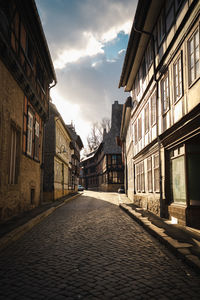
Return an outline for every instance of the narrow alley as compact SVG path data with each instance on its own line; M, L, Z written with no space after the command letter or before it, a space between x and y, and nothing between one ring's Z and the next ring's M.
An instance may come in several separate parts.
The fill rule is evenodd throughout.
M200 291L200 277L174 256L162 245L152 237L139 225L121 210L118 205L119 195L115 193L108 193L85 191L82 195L59 208L52 214L25 234L22 238L12 244L0 253L0 299L122 299L199 299Z

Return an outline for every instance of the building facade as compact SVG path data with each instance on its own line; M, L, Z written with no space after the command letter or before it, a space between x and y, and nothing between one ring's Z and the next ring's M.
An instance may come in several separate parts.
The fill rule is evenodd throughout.
M103 140L97 149L91 153L81 162L82 172L82 182L83 186L87 189L91 189L104 191L109 192L113 191L115 192L123 185L124 181L123 167L121 153L121 147L117 145L116 138L119 135L121 122L122 111L123 105L119 104L117 100L112 106L112 110L111 129L107 134L104 130Z
M49 119L45 126L44 163L44 201L54 201L67 195L74 192L78 189L75 188L72 160L73 162L74 149L72 145L73 140L68 127L64 122L60 114L53 103L50 103L49 108Z
M80 151L82 150L83 146L82 140L81 140L80 136L76 133L75 128L71 123L70 125L66 125L72 139L70 144L71 150L71 164L70 183L69 188L74 191L78 191L78 187L80 174Z
M0 79L1 83L0 90L0 220L4 221L22 212L38 206L42 198L43 159L42 155L43 143L43 130L48 114L49 96L50 84L56 83L56 78L52 62L36 6L34 1L16 0L0 1Z
M131 93L133 106L131 110L130 129L132 133L133 149L132 169L128 170L129 176L134 178L134 189L128 192L130 198L137 204L163 217L170 218L173 222L200 228L200 190L198 186L198 177L197 173L200 166L200 118L199 49L199 21L200 5L199 1L158 1L138 1L138 4L125 58L119 85ZM120 137L124 137L122 127ZM126 148L124 155L128 155ZM123 144L127 142L125 137Z

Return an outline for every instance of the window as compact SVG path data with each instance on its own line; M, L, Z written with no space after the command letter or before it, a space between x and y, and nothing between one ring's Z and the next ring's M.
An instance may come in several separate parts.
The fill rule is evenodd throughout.
M135 143L136 145L138 141L138 137L137 126L137 120L134 125L134 135Z
M164 37L165 31L165 24L164 13L162 13L158 21L157 33L158 35L158 45L160 45Z
M172 197L173 201L177 203L186 204L186 192L185 173L185 159L184 150L185 152L184 146L179 146L181 147L175 148L176 149L170 151L171 173L170 175L171 179L171 187Z
M168 73L163 80L161 82L161 96L162 106L163 114L167 112L169 108L169 84Z
M152 95L151 100L151 125L153 126L156 122L156 92Z
M28 115L28 125L27 140L27 154L31 156L32 154L32 149L33 133L33 116L31 112L29 110Z
M197 29L189 40L188 43L188 54L189 72L189 84L190 84L199 77L199 72L200 74L199 67L199 29Z
M18 130L13 126L11 126L11 135L10 154L10 161L9 172L9 176L8 183L11 184L17 184L18 182L19 164L19 152L20 138L20 134Z
M142 121L141 116L138 120L138 139L139 141L142 137Z
M137 96L140 92L140 86L139 73L139 69L138 72L136 76L135 82L136 92Z
M36 75L39 82L42 88L44 88L44 73L42 69L40 64L38 63L40 62L37 62L36 71Z
M148 187L148 191L151 192L152 192L152 157L151 157L147 159L147 171Z
M175 102L181 98L183 94L182 79L182 70L181 55L180 55L177 60L174 64L174 98Z
M149 130L149 104L147 104L145 108L145 132L146 134Z
M35 137L34 152L34 157L37 159L39 159L39 124L36 120L35 125Z
M29 37L28 36L27 34L26 39L26 55L28 59L31 64L32 66L33 64L33 47Z
M174 5L173 1L166 1L166 32L168 32L173 24L174 20Z
M151 39L150 41L147 48L145 55L146 59L146 66L148 70L153 60L152 50L152 46Z
M116 155L112 155L112 165L116 165L117 163L117 156Z
M145 188L145 183L144 168L144 162L142 162L136 165L136 181L137 191L140 192L144 192Z
M159 155L154 155L154 190L155 192L159 192Z

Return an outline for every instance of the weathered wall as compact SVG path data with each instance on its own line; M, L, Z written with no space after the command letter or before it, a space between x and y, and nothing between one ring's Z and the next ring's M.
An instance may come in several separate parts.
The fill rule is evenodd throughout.
M0 130L1 134L0 135L0 220L4 221L16 215L25 210L31 209L39 204L40 198L40 183L41 175L40 164L25 156L22 152L23 121L24 97L24 93L8 71L4 64L0 60L0 110L1 114L0 123L1 121ZM10 140L11 130L11 122L14 123L18 130L20 135L19 164L19 175L17 184L8 184L10 158L11 138ZM32 205L30 200L31 194L31 188L35 190L34 202Z

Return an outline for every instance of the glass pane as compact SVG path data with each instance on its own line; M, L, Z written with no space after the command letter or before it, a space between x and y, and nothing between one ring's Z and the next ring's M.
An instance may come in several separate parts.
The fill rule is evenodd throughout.
M183 203L185 204L186 202L186 198L185 179L185 164L184 166L185 161L184 160L184 156L180 157L179 157L171 161L172 182L172 190L173 200L174 202Z

